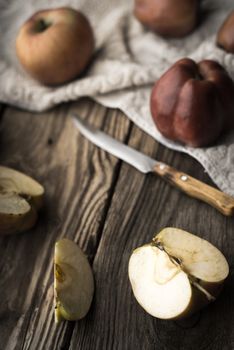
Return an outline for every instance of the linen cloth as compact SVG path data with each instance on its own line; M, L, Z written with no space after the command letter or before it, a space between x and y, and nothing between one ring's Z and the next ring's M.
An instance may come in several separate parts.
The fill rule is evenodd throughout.
M62 102L75 100L82 96L89 96L106 106L120 109L138 126L157 140L169 148L187 153L199 161L219 188L234 196L234 132L232 131L220 138L217 144L212 147L193 149L165 139L157 130L151 119L149 104L150 93L154 82L177 60L183 57L189 57L197 61L204 59L214 59L223 65L234 80L234 56L216 47L215 41L217 31L228 13L234 8L233 0L203 0L202 4L204 17L196 30L185 38L166 40L144 28L132 15L133 7L133 0L69 0L65 1L57 0L0 0L0 101L32 111L42 111ZM19 28L28 17L38 10L48 8L54 8L59 6L70 6L82 11L88 16L95 32L96 46L96 53L93 61L86 75L62 86L54 88L45 87L32 80L23 70L17 60L15 53L15 39Z

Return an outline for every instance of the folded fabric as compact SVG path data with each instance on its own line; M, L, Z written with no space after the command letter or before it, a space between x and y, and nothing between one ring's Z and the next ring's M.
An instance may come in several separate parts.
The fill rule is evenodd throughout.
M81 79L77 79L63 86L52 88L42 86L30 78L23 70L17 60L15 53L15 39L19 28L25 20L37 10L64 6L64 2L57 0L50 1L40 0L11 0L13 1L0 0L0 101L32 111L42 111L62 102L75 100L82 96L89 96L106 106L120 109L138 126L157 140L169 148L187 153L199 161L219 188L234 196L234 132L230 132L222 137L215 146L206 148L189 148L165 139L157 130L152 121L149 108L149 101L152 85L170 65L180 58L189 57L197 61L207 58L216 60L226 68L230 75L234 80L234 55L226 53L214 45L217 31L226 16L233 7L233 0L207 0L202 3L206 14L200 25L193 33L182 39L174 39L166 40L142 27L132 14L133 2L124 0L87 0L67 1L66 5L82 11L89 17L95 33L96 43L96 55L86 75Z

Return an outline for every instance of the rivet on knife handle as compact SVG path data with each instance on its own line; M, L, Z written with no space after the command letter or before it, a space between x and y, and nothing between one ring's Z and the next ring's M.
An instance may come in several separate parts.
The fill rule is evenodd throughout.
M155 166L153 171L167 181L192 197L199 199L213 206L223 214L229 216L234 215L234 198L222 192L217 189L202 182L163 163L160 163Z

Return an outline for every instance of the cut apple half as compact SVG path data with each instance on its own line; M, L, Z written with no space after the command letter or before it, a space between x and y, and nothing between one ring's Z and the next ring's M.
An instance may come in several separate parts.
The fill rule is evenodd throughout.
M132 254L129 261L129 277L134 295L141 306L150 314L155 317L163 319L176 319L190 316L190 315L216 299L220 292L224 281L227 277L229 272L229 267L225 258L221 252L209 242L185 231L175 228L165 228L153 239L151 243L136 249Z
M55 247L54 262L54 290L55 322L58 323L63 319L73 321L83 318L87 313L91 305L94 291L94 280L92 270L87 258L77 244L68 239L62 239L56 243Z
M17 194L26 199L34 205L36 209L40 209L42 205L43 201L44 189L39 183L32 178L25 174L10 168L2 166L0 166L0 192L4 191L5 192L12 192Z
M16 170L6 167L0 166L0 234L13 234L28 230L33 227L38 217L37 212L41 207L43 202L44 188L36 181L30 177Z

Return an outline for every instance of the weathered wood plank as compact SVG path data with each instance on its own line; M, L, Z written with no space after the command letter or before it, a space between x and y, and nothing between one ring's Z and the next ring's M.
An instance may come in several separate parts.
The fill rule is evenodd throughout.
M230 350L234 348L234 331L232 326L234 319L234 283L233 268L234 258L233 254L234 246L234 219L225 217L208 205L188 197L153 175L142 175L130 166L122 163L120 174L111 205L109 209L102 236L93 266L95 273L97 289L92 309L85 321L81 324L77 323L71 339L71 350L80 349L117 349L121 350L138 349L176 350L180 349L187 350L203 349L210 350ZM133 249L151 240L154 234L166 226L178 227L194 233L210 241L223 251L228 260L231 267L231 274L219 299L194 318L184 322L164 321L156 319L148 315L137 303L132 294L128 277L128 260ZM130 145L202 180L211 183L201 166L195 161L187 156L169 150L158 144L134 126L130 139Z
M121 118L118 112L111 111L86 100L72 105L65 105L43 114L37 115L11 108L7 109L4 114L2 124L0 155L1 164L16 168L34 177L44 185L46 190L46 201L37 226L30 232L9 237L0 237L0 269L1 273L0 284L1 295L0 306L0 346L0 350L28 349L37 350L68 349L74 323L64 323L56 327L53 318L53 252L55 241L61 237L66 236L78 242L92 260L95 254L100 238L119 169L119 161L94 147L74 129L69 113L75 111L95 125L103 129L123 141L127 137L130 124L126 118Z
M66 105L52 111L37 116L13 109L7 109L4 114L0 142L0 163L15 167L32 175L45 185L47 194L45 207L37 227L30 232L21 235L1 238L0 243L1 298L0 307L0 346L0 350L29 349L135 349L201 349L228 350L234 348L234 337L232 326L234 313L233 302L233 272L220 298L217 302L203 311L199 317L183 323L162 321L154 319L145 313L137 304L132 295L127 275L127 265L132 249L150 240L155 232L166 226L173 226L186 229L210 240L222 250L233 268L233 243L232 232L234 228L234 218L226 218L207 205L187 197L152 175L145 176L93 146L73 129L71 120L67 116L69 111L77 111L95 125L122 140L126 140L131 127L127 119L121 117L121 113L104 109L90 102L84 101L70 107ZM76 323L65 323L57 327L54 326L52 307L53 292L52 283L52 254L55 240L64 235L74 239L85 249L94 265L96 284L96 292L94 301L87 318ZM130 139L131 145L201 179L211 183L199 165L193 160L183 155L170 151L159 145L150 138L134 127Z

